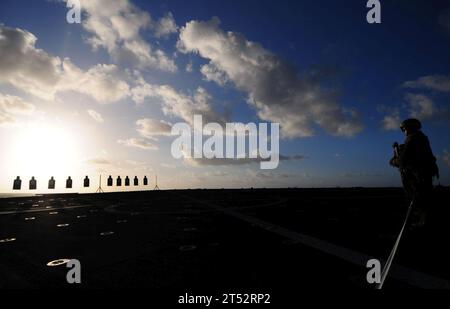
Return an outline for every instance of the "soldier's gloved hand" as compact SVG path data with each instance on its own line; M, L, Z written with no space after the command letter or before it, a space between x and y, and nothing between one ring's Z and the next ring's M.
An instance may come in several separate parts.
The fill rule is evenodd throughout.
M390 161L390 165L393 167L397 167L398 169L399 165L396 157L393 157Z

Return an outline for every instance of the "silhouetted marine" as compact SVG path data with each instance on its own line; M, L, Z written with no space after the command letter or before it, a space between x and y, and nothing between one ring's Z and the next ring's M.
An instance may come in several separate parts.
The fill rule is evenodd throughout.
M143 185L146 186L148 185L148 179L146 175L143 180Z
M122 180L120 176L118 176L116 183L116 184L118 187L122 186Z
M426 205L430 202L431 194L433 187L433 177L439 177L439 170L436 162L436 158L433 154L428 137L421 131L422 125L420 121L416 119L407 119L400 126L401 130L405 133L406 137L404 144L400 145L394 143L395 153L389 164L400 169L402 181L409 202L414 201L414 205L413 214L414 218L413 225L422 226L425 224L426 210Z
M139 185L139 181L137 176L135 176L134 181L134 186L138 186Z
M130 186L130 180L128 176L126 176L125 181L125 186Z

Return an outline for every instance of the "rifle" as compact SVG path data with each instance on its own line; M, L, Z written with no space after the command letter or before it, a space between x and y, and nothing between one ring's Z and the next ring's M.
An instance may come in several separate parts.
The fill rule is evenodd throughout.
M394 152L394 156L390 161L390 165L394 167L399 167L400 150L400 146L398 142L395 142L393 145Z
M398 142L395 142L393 145L395 155L398 159L399 155L399 146Z

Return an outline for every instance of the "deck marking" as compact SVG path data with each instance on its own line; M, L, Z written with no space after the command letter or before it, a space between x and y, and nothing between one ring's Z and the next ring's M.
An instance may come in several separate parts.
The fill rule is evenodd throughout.
M186 195L179 194L179 195L197 202L211 207L224 213L246 222L253 224L275 234L300 243L341 259L361 267L365 267L366 263L374 257L321 240L310 236L299 233L247 215L242 214L234 210L217 205L212 202L203 201ZM432 289L450 289L450 281L430 275L402 266L394 264L391 273L392 277L407 284L423 288ZM387 260L380 260L384 263Z
M28 213L44 212L48 212L50 210L48 209L30 209L28 210L8 211L4 211L0 212L0 215L23 214ZM60 210L73 209L84 208L95 207L92 205L85 205L81 206L71 206L60 208L52 208L52 210Z

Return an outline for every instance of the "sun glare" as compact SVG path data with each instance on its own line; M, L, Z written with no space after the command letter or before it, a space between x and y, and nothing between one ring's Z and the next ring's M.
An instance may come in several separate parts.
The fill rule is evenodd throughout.
M25 127L16 133L13 139L13 144L10 150L9 161L17 175L32 175L36 177L61 176L66 177L74 172L73 168L78 165L78 151L76 135L65 128L36 124Z

